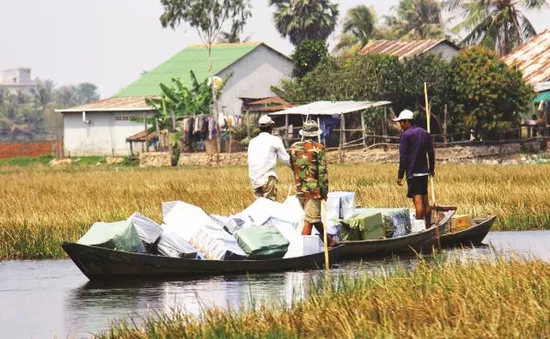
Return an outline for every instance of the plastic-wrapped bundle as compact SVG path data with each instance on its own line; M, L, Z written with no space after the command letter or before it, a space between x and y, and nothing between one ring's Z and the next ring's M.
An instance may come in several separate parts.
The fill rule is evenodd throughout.
M356 210L357 214L366 213L382 213L383 220L386 226L386 229L389 230L395 229L394 233L386 235L389 237L397 237L406 235L411 232L411 221L410 212L408 208L362 208Z
M77 243L85 245L94 246L115 250L130 252L144 253L145 250L138 234L132 222L127 220L110 223L102 222L95 222L87 233L79 239Z
M163 217L165 224L173 228L171 229L198 250L203 253L206 259L221 260L237 260L246 258L246 254L239 246L235 238L227 232L199 207L180 201L175 202L163 203Z
M182 237L172 230L172 227L165 227L164 231L161 236L157 244L157 249L158 253L164 256L170 257L181 258L196 258L198 253L197 249L190 244Z
M338 230L337 224L339 223L334 219L345 219L353 217L356 213L355 192L329 192L327 197L326 206L326 215L327 233L332 235L337 234Z
M275 227L263 226L254 226L238 230L234 235L240 247L243 249L250 259L282 258L285 254L289 246L289 242Z
M136 212L131 215L128 219L134 226L142 242L147 253L156 254L156 245L161 235L163 230L156 222Z

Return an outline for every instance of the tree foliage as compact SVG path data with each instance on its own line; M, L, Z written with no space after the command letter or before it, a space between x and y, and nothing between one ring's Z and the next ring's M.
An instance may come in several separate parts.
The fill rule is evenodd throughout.
M305 40L320 40L325 41L335 29L337 23L339 12L337 3L333 3L329 0L269 0L269 5L275 7L274 18L276 28L283 38L289 37L291 43L296 46Z
M199 83L193 71L189 72L192 80L189 88L181 78L171 78L172 84L159 84L162 91L161 97L147 98L146 101L158 113L153 117L146 119L151 126L151 130L155 130L158 124L160 130L168 130L174 133L174 128L172 120L172 115L177 119L182 117L191 116L194 114L208 114L213 101L213 95L208 78ZM230 77L226 77L220 86L214 93L219 96ZM136 118L135 121L143 121L143 118Z
M36 88L29 91L22 91L12 92L0 89L0 139L24 140L46 136L61 136L63 131L63 119L61 114L54 111L57 109L66 108L88 103L99 99L96 86L89 83L84 83L77 85L68 85L57 88L52 81L36 79Z
M432 118L431 130L435 133L442 133L445 108L447 109L447 132L462 134L472 129L485 140L493 139L514 127L517 122L518 113L525 109L532 96L532 88L526 85L519 72L508 68L494 53L479 48L464 51L450 63L437 56L427 54L401 60L394 56L369 54L362 56L357 55L350 59L330 57L325 58L317 67L302 78L282 81L279 86L271 88L275 93L289 102L304 103L322 100L354 100L391 101L393 109L396 113L406 108L418 113L418 124L425 127L425 116L424 81L428 86L428 93ZM376 117L370 117L371 126Z
M441 14L441 7L439 1L433 0L401 0L396 8L393 9L396 11L396 16L391 16L387 18L387 23L398 39L409 40L429 39L438 38L445 38L444 26Z
M293 69L293 76L301 78L316 67L328 54L328 49L327 45L324 41L316 40L304 40L297 46L292 58L294 66Z
M520 72L515 69L511 69L500 59L496 53L482 47L474 47L463 51L452 61L452 91L457 105L454 110L457 117L461 120L466 128L475 130L476 136L486 139L497 139L516 126L520 120L519 113L527 109L529 103L533 98L533 88L525 83Z
M523 12L522 8L533 10L548 9L549 5L547 0L448 0L444 2L446 7L451 11L457 11L464 20L453 28L453 32L458 33L465 31L466 35L463 40L463 44L468 45L481 45L494 50L498 52L501 56L509 53L516 47L528 39L536 34L535 28Z

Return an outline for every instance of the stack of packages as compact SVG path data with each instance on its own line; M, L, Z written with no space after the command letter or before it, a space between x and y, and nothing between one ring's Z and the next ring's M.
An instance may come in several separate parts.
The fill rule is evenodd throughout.
M327 234L338 240L343 241L350 240L340 238L341 230L342 224L341 226L340 220L353 217L356 213L355 193L351 192L330 192L327 197L326 206L326 212L325 223L327 226Z
M258 199L241 213L227 217L215 215L209 215L200 208L182 201L162 202L163 226L138 213L132 214L127 220L112 223L96 222L91 228L77 243L128 252L158 255L179 258L190 258L214 260L229 260L283 258L297 257L321 252L323 248L320 238L316 235L304 236L300 234L304 219L304 213L296 197L289 197L283 204L262 198Z
M227 232L200 208L196 206L180 201L174 201L170 202L163 202L162 207L163 219L164 223L162 240L164 233L179 238L198 250L200 258L212 260L241 260L246 258L246 254L238 245L236 239Z
M259 237L260 233L265 233L265 236L270 238L284 240L286 247L281 247L277 255L281 255L285 258L289 258L317 253L322 250L322 245L318 236L302 236L300 231L303 225L304 213L296 197L292 196L282 203L275 202L264 198L260 198L234 218L225 227L229 229L236 225L239 229L233 233L238 240L241 247L247 251L247 248L251 249L267 242ZM273 257L268 254L265 257Z
M336 235L338 241L369 240L403 236L411 232L411 223L408 208L380 208L356 209L355 196L354 192L332 192L328 194L326 206L326 215L327 233L330 235Z
M362 214L381 213L384 225L387 231L394 230L392 235L388 233L388 237L394 237L392 238L403 236L411 233L411 221L410 212L408 208L361 208L356 210L356 214Z

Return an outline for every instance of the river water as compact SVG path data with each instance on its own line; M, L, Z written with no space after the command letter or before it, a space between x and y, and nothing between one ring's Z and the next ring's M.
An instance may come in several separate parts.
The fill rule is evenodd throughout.
M92 333L107 330L112 321L132 317L138 320L156 311L169 311L175 308L198 315L202 307L215 306L234 309L251 304L250 295L256 300L289 302L303 297L311 280L318 277L319 271L288 272L245 276L223 276L183 281L103 284L90 283L70 260L45 260L41 261L0 261L0 338L90 338ZM464 250L451 250L450 254L471 257L484 257L492 254L494 250L539 258L550 262L550 231L526 231L522 232L491 232L484 241L491 246ZM394 264L393 259L368 262L351 261L342 263L334 272L374 272ZM407 259L404 263L409 263L411 259Z

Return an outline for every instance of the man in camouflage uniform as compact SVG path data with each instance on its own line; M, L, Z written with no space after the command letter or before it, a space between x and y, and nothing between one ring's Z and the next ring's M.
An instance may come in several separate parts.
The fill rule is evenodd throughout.
M311 235L312 227L316 227L322 239L323 233L323 225L321 217L321 206L322 200L327 200L328 188L328 177L325 151L325 147L320 143L315 141L322 132L315 121L308 119L298 133L303 137L303 141L296 142L289 148L290 164L294 174L296 189L296 195L305 213L305 223L302 231L302 235ZM330 248L338 244L329 236L327 239Z

